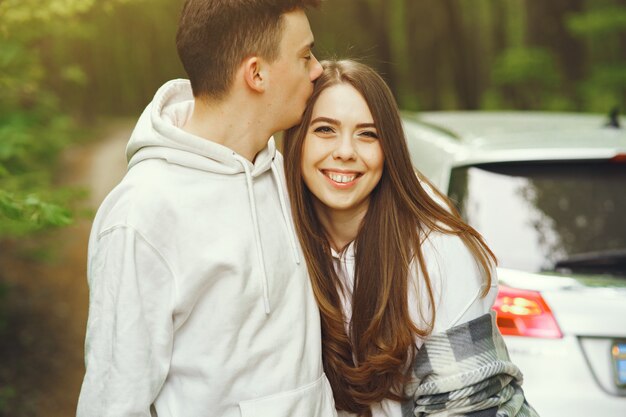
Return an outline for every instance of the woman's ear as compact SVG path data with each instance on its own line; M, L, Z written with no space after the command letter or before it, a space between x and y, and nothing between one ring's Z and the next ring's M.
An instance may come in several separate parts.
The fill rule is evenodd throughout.
M266 63L259 57L254 56L246 59L243 64L244 76L245 81L248 87L254 91L260 93L265 92L267 85Z

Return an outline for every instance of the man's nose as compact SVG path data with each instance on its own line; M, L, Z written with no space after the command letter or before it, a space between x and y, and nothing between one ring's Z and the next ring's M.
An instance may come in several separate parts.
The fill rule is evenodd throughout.
M321 65L315 56L316 55L312 55L312 61L313 61L311 65L310 76L311 81L315 81L322 74L323 70L322 66Z

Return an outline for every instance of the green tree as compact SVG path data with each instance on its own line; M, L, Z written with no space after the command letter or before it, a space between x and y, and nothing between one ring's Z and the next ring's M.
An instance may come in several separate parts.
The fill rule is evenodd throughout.
M551 51L543 48L518 47L506 49L495 61L492 74L493 84L499 88L495 96L498 107L521 109L525 110L538 109L550 109L554 107L559 107L560 103L552 104L558 95L562 77Z
M568 14L566 21L567 27L572 34L585 42L588 53L588 64L585 69L586 75L579 84L579 91L586 109L599 112L607 112L614 107L626 108L626 1L587 1L587 9L581 12Z
M90 13L111 14L114 7L132 0L0 0L0 249L22 246L20 240L46 229L68 225L76 208L77 190L59 188L54 181L56 164L61 150L80 136L75 117L80 111L70 111L67 106L68 98L58 93L67 89L86 87L88 75L71 51L71 40L87 39L94 34L85 18ZM31 416L34 400L18 390L24 387L11 378L10 366L7 380L0 380L0 415ZM0 273L0 339L11 345L15 341L5 333L10 327L13 320L7 307L7 298L12 295L12 288L6 285Z
M44 2L37 0L5 0L0 3L0 98L0 239L28 234L45 228L66 225L71 222L71 214L67 207L73 193L53 187L53 170L59 153L69 142L76 131L72 117L62 111L59 97L48 87L53 80L60 78L70 83L83 83L86 77L82 70L71 62L62 62L52 72L46 64L46 55L52 45L69 37L83 34L79 18L96 7L106 10L127 0L111 0L97 2L93 0L55 0Z

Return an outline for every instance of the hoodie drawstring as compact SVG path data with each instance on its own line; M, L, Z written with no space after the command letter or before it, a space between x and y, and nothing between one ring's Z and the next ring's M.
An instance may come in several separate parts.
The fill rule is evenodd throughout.
M298 247L296 243L296 237L294 228L293 228L287 208L283 191L284 190L282 182L280 176L276 167L274 161L272 161L271 165L271 169L274 178L277 184L279 198L283 215L284 220L287 227L293 254L296 264L299 264L300 262L298 251Z
M271 310L270 307L268 283L264 260L260 235L260 231L256 209L256 205L253 191L252 176L246 159L238 155L234 154L235 159L239 161L244 168L248 190L248 195L251 207L252 219L255 231L255 235L257 254L259 259L261 272L261 280L265 312L268 316Z

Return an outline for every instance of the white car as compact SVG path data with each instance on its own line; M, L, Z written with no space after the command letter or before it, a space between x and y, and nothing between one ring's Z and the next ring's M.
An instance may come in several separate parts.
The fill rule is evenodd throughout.
M499 260L500 292L495 306L500 330L504 334L512 360L523 370L525 396L542 417L583 416L626 417L626 127L608 127L606 117L594 115L522 112L435 112L402 115L413 164L455 202L463 217L483 235ZM611 123L626 125L625 120L614 118Z

